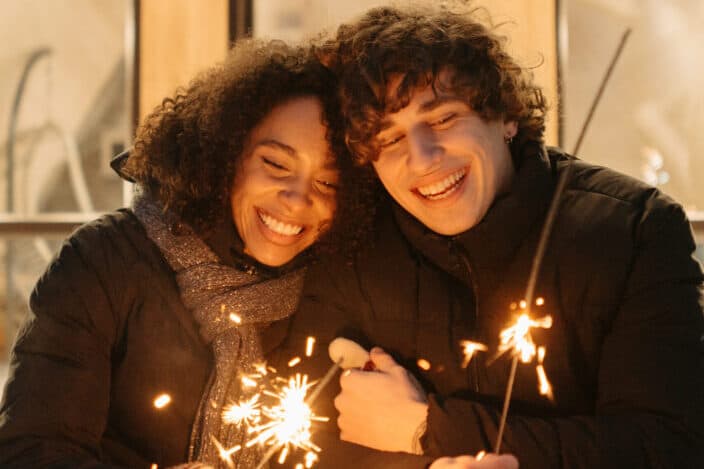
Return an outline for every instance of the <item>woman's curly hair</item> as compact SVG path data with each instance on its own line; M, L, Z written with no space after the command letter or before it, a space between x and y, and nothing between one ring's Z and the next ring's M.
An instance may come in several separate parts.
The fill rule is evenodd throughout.
M514 137L511 148L514 159L518 164L524 155L535 151L534 146L543 144L544 137L546 105L541 89L532 83L532 76L518 65L503 49L502 40L474 18L480 9L469 12L443 8L414 6L401 9L386 6L372 9L355 22L339 26L335 38L322 45L324 60L338 73L341 89L341 102L347 125L347 144L361 164L377 159L380 145L375 137L380 131L380 121L386 113L398 111L409 103L415 90L429 85L465 98L468 105L485 120L504 119L518 122L518 134ZM388 85L392 76L404 76L394 96L388 96ZM443 86L437 76L445 68L453 71L450 86Z
M199 235L205 236L230 217L230 191L249 133L277 106L295 97L314 96L321 100L323 112L322 119L327 128L327 141L342 174L338 194L338 206L332 228L326 237L328 245L352 249L357 242L355 217L365 217L366 209L363 202L365 188L356 188L362 179L355 177L359 170L353 167L344 142L344 134L337 96L337 80L331 71L320 63L309 47L287 45L280 41L265 41L249 39L240 41L233 47L225 61L195 78L187 88L177 90L175 97L165 99L144 121L137 132L134 148L123 170L174 215L190 225Z

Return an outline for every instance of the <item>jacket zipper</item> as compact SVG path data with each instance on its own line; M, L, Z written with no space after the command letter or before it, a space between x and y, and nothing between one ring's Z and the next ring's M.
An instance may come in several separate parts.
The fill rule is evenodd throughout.
M456 240L453 238L449 241L451 252L454 252L462 261L469 277L473 297L474 305L473 311L472 311L475 330L478 326L479 303L478 286L470 263L468 258L463 251ZM479 393L478 367L477 360L472 359L470 363L470 385L475 392Z

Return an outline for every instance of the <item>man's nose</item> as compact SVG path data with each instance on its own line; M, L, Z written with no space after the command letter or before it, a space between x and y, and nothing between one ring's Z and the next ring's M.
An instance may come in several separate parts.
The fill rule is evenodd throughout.
M410 169L421 174L433 169L433 167L439 164L444 151L432 130L424 127L417 127L409 132L407 135L408 148L407 163Z

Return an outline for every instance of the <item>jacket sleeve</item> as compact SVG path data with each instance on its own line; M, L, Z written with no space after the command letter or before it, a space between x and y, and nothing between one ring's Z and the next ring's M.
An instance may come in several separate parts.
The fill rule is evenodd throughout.
M81 230L90 234L88 242L75 236L66 241L57 256L37 283L30 300L30 313L20 330L12 352L9 378L0 410L0 467L35 468L64 467L103 468L114 467L100 462L100 443L107 421L111 381L111 350L115 341L118 327L115 311L117 307L107 293L106 282L119 280L108 275L110 258L104 254L105 248L91 226Z
M635 254L621 304L602 345L594 415L578 415L555 418L542 418L510 412L501 451L516 454L523 469L540 468L637 468L700 468L704 457L704 410L703 321L700 303L701 269L692 256L695 246L689 224L681 208L673 204L663 204L655 200L635 231ZM428 453L438 455L493 447L499 419L497 409L468 400L432 396L424 445Z

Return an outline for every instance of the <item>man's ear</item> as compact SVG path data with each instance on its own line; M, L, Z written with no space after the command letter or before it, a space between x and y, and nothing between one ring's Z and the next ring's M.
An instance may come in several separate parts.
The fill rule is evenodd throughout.
M504 138L509 139L514 138L518 131L518 125L517 121L513 120L508 120L510 121L504 121Z

